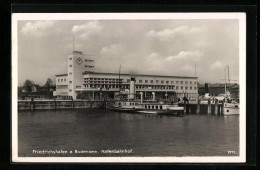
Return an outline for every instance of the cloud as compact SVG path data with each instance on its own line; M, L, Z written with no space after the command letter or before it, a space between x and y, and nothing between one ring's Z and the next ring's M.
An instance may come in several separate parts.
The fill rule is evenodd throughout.
M183 70L188 71L193 70L195 68L189 65L184 65L182 68Z
M53 27L54 23L54 21L38 21L34 22L27 22L23 27L22 26L21 33L26 34L30 34L30 35L34 34L41 35L45 35L48 33L44 30L50 29L49 28Z
M90 21L81 25L74 25L72 28L72 32L75 34L77 34L77 37L84 38L89 37L87 36L95 35L101 31L102 29L102 27L99 21Z
M204 30L204 29L193 26L191 27L185 26L181 26L173 29L166 29L159 31L150 30L146 35L149 37L161 39L159 40L166 40L174 38L179 35L181 34L181 35L197 33L205 31Z
M168 61L174 60L177 59L183 59L187 58L196 60L200 58L203 54L202 52L198 51L180 51L177 55L173 56L169 56L165 59Z
M152 53L148 56L147 57L148 60L151 60L158 59L159 55L160 54L154 52Z
M119 44L112 44L109 46L104 47L100 50L100 54L104 56L107 56L116 57L116 55L124 53L125 49L123 45Z
M210 65L210 69L212 70L221 68L222 66L223 68L223 63L219 61L216 61L216 62Z

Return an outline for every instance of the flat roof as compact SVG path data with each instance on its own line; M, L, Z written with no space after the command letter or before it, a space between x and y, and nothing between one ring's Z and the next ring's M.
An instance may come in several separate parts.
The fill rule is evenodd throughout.
M54 75L58 77L61 76L68 76L68 74L57 74L59 75Z
M136 74L132 74L120 73L120 75L131 76L139 76L154 77L161 77L176 78L189 78L196 79L199 77L195 77L181 76L175 76L159 75L152 75ZM119 73L110 73L94 72L83 72L83 74L97 74L101 75L99 74L110 75L119 75Z

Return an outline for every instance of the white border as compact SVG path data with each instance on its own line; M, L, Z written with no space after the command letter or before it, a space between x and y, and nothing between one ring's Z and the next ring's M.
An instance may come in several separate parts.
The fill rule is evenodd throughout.
M15 162L75 162L96 163L105 162L122 163L126 162L139 163L146 163L150 162L155 163L221 163L242 163L246 161L246 14L244 13L54 13L56 14L48 13L13 13L12 16L12 161ZM154 20L177 19L239 19L239 61L240 107L239 132L240 143L239 150L241 156L229 156L217 157L213 156L203 157L18 157L18 142L17 99L18 75L18 41L17 30L18 26L17 24L19 20L118 20L116 19L125 20Z

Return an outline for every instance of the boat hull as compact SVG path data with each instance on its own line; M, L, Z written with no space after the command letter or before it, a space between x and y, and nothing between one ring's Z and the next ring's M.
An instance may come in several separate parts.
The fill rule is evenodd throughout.
M236 108L224 107L224 110L223 114L226 115L239 115L239 108Z
M136 112L140 113L149 114L166 115L170 115L179 116L183 115L183 111L179 110L178 111L176 110L177 111L171 110L140 110Z
M239 104L237 103L225 103L224 105L223 112L224 110L223 114L226 115L239 115L240 111L239 113Z

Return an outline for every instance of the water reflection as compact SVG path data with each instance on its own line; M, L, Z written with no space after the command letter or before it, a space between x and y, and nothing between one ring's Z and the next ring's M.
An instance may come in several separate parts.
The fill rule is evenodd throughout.
M194 115L186 115L183 117L178 117L163 115L143 114L115 112L111 110L101 109L84 109L80 110L35 111L23 112L19 112L18 117L18 122L19 156L33 156L32 149L56 149L60 148L67 149L90 149L99 151L103 149L133 149L134 152L130 155L125 154L117 155L106 155L99 153L91 156L213 156L230 156L226 154L227 150L234 150L239 154L239 116L234 116L226 117L222 116ZM90 156L86 154L81 156ZM78 155L69 155L72 156L80 156Z

